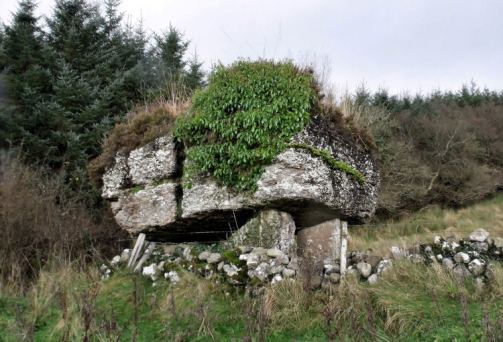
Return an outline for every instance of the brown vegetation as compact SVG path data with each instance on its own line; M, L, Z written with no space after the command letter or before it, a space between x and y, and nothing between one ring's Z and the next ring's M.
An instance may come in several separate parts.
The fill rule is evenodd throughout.
M112 219L105 216L98 221L92 218L87 208L68 197L63 180L57 177L49 178L39 171L21 164L18 160L4 156L0 159L0 221L2 225L2 239L0 243L0 290L10 284L22 290L44 265L55 260L72 260L89 261L91 257L104 253L109 256L118 246L118 239L122 234Z
M170 132L176 117L187 110L189 102L185 100L176 100L170 101L159 99L158 101L142 106L138 106L128 114L125 121L116 125L109 133L103 142L101 155L89 163L88 169L92 179L97 184L101 184L101 177L107 167L113 164L115 156L117 152L127 153L140 146L148 143Z

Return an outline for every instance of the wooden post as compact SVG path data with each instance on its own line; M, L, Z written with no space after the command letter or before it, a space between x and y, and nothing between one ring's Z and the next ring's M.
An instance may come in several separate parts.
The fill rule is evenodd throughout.
M152 253L154 251L156 244L155 242L150 242L145 252L134 269L134 272L140 271L142 266Z
M346 273L347 263L346 257L348 240L347 242L348 236L348 226L346 221L342 221L341 245L340 254L340 274L343 275Z
M135 243L135 245L132 252L131 253L130 258L128 262L127 267L131 267L135 264L138 257L145 241L146 236L144 233L140 233Z
M333 235L334 251L333 260L334 262L339 259L340 261L341 249L341 221L338 219L336 219L335 222L334 237Z

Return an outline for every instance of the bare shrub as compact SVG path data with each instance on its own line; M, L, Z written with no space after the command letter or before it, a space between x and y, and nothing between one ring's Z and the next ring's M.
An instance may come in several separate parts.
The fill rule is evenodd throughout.
M2 228L2 240L0 244L0 289L4 289L9 285L13 285L16 290L23 290L31 278L52 259L89 261L94 256L106 250L110 253L114 244L121 233L119 229L111 219L104 218L99 222L94 221L85 206L66 196L64 181L56 176L52 178L44 175L41 171L25 166L16 159L3 154L0 163L0 220Z

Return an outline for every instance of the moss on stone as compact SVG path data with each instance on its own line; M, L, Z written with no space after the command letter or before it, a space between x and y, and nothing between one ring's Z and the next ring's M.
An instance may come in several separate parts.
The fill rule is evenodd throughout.
M325 163L333 169L342 171L351 177L355 180L361 185L365 183L365 178L363 174L348 164L342 161L338 160L333 157L329 151L316 148L312 146L305 144L290 144L289 147L294 148L307 150L313 157L318 157L322 159Z

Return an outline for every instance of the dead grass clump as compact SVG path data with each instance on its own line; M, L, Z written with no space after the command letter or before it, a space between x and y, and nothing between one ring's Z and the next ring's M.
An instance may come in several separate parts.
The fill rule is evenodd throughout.
M51 260L79 260L86 261L106 249L112 250L120 230L112 221L104 220L100 222L94 221L86 208L75 200L66 196L64 180L57 177L49 178L40 171L23 165L18 160L4 156L0 161L0 220L2 227L2 238L0 244L0 291L10 287L14 290L24 290L28 285L30 280Z
M158 100L147 105L142 106L138 106L128 114L125 121L116 125L105 139L102 146L102 154L90 162L88 169L92 180L97 184L101 184L101 177L107 167L113 164L117 152L127 153L138 147L153 141L156 139L169 133L177 116L186 111L189 105L189 101L172 100L174 101Z

